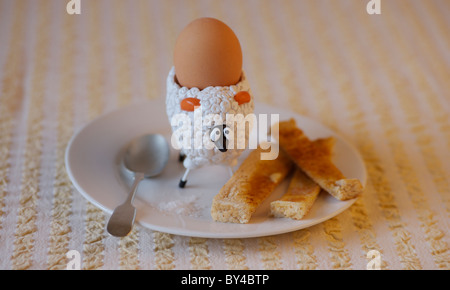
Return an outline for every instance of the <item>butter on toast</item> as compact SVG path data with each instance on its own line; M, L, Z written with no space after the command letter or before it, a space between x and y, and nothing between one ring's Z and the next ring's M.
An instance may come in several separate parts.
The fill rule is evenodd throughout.
M280 150L277 158L273 160L261 160L261 152L265 152L259 147L253 150L243 162L239 168L222 188L218 194L213 199L211 210L211 215L213 220L221 222L242 223L248 223L252 215L260 204L271 194L278 184L280 184L289 173L295 165L286 153Z
M300 220L304 218L306 214L310 211L319 194L321 189L319 185L308 177L299 167L296 167L295 173L290 181L289 187L287 191L280 199L273 201L270 205L271 215L275 217L285 217ZM319 139L314 141L315 146L318 146L323 153L327 155L330 160L331 160L334 142L334 138L327 138L325 139Z
M277 123L279 131L278 138L280 146L300 168L307 175L323 189L339 200L347 200L355 198L362 193L363 189L361 182L357 179L347 179L339 169L334 165L327 152L325 152L305 135L302 130L297 127L294 119Z

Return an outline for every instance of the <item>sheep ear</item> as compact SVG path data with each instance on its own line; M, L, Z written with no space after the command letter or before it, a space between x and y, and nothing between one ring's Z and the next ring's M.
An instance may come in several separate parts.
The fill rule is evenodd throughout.
M234 97L234 98L238 103L239 105L250 102L251 98L250 94L246 91L239 91Z
M182 110L187 111L191 111L191 112L195 110L195 108L200 106L200 100L196 98L185 98L180 102L180 106Z

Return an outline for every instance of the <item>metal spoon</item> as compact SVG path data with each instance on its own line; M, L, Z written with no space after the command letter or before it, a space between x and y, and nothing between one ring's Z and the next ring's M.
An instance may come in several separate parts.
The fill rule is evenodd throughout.
M167 142L163 136L158 134L151 134L139 137L132 141L127 148L122 165L128 171L134 176L134 182L128 197L125 202L117 207L110 218L107 226L107 230L112 236L121 237L128 235L132 229L136 214L136 209L132 204L139 184L143 179L153 177L161 173L168 161L169 157L169 147Z

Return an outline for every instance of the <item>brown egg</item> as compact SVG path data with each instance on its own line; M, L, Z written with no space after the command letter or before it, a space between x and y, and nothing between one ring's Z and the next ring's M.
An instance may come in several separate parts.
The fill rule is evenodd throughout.
M237 84L241 76L242 68L242 50L238 39L232 30L225 23L213 18L200 18L193 21L184 28L177 39L174 51L174 63L177 81L182 86L190 88L195 87L203 89L209 86L227 86Z

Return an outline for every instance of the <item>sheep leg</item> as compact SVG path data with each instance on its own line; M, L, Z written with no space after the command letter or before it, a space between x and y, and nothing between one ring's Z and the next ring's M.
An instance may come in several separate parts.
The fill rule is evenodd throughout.
M179 162L183 162L185 160L186 156L184 153L180 152L179 155Z
M187 168L183 176L180 180L179 185L180 188L184 188L187 182L187 177L190 170L188 169Z

